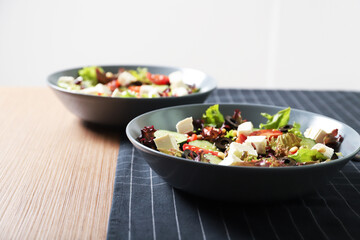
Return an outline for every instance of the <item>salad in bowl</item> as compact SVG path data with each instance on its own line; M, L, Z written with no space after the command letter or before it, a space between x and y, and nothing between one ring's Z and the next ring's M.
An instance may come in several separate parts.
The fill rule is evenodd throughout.
M145 67L139 67L136 69L128 69L120 67L117 72L106 71L101 67L95 66L80 68L77 77L71 76L61 76L58 78L57 85L62 88L74 92L92 95L123 98L151 98L174 97L186 96L187 95L199 92L200 89L195 86L195 84L191 85L185 83L182 71L175 71L168 74L162 74L152 73Z
M198 196L224 201L257 202L277 201L300 197L315 191L328 182L360 149L360 136L356 131L346 124L325 116L303 110L274 106L239 103L224 104L219 105L209 104L196 104L176 106L160 109L145 113L133 119L126 127L126 135L140 156L136 160L145 160L158 175L173 187Z
M178 121L175 127L176 131L165 129L156 129L152 126L144 126L138 139L141 144L166 154L195 161L226 166L280 167L305 165L322 163L341 157L339 150L343 138L339 133L338 129L334 128L329 132L317 127L309 126L304 132L300 132L300 124L296 122L289 123L291 108L282 109L275 114L261 113L264 118L264 122L255 127L251 120L243 117L240 109L235 109L232 115L223 115L219 109L219 105L212 105L199 118L187 117Z
M139 115L152 110L179 105L199 103L203 103L216 88L216 80L208 74L198 69L166 66L146 65L101 65L99 66L70 68L55 72L47 77L47 81L49 86L59 98L66 108L85 122L89 122L99 124L117 126L124 128L128 122Z

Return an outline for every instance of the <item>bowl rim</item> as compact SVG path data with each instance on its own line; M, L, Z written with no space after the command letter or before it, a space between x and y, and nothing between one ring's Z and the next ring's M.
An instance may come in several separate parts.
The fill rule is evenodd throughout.
M191 160L183 158L177 157L163 153L145 146L132 137L130 131L130 126L135 123L138 119L151 114L158 112L164 111L175 108L188 108L200 106L210 106L215 104L209 103L205 103L201 104L193 104L181 105L169 107L158 109L144 113L136 117L129 122L126 127L125 132L127 137L133 145L141 151L146 152L154 156L159 155L165 157L170 158L177 161L185 161L190 164L201 165L205 167L215 167L233 169L240 169L252 171L279 171L279 169L285 169L295 171L302 171L305 169L310 169L319 168L323 166L323 165L327 166L341 163L350 161L360 150L360 143L356 150L349 154L341 158L328 161L316 164L312 164L299 166L270 167L264 167L242 166L226 166L215 164L211 164L202 162L198 162ZM357 134L360 139L360 134L350 126L340 121L324 115L308 111L295 108L291 108L291 110L295 110L301 113L301 112L314 115L334 121L352 130ZM285 107L273 105L260 104L244 103L217 103L221 108L221 105L241 106L254 107L268 107L282 109Z
M182 99L191 98L195 96L200 96L209 94L214 91L217 87L217 83L215 79L210 75L201 70L193 68L187 67L181 67L162 65L140 64L118 64L104 65L100 64L98 65L86 65L89 66L98 66L104 68L119 68L121 67L128 68L146 67L165 68L169 69L173 68L179 70L188 70L200 72L205 74L206 78L211 80L207 86L211 86L205 91L201 91L202 89L198 92L190 94L183 96L176 97L174 96L163 98L122 98L107 96L101 96L75 92L62 88L51 82L51 78L55 75L59 74L65 71L70 71L79 70L85 66L79 67L67 68L53 72L47 75L46 80L48 86L58 91L75 95L84 96L92 98L113 99L117 100L120 99L125 99L135 101L162 101L165 99L169 100L172 99Z

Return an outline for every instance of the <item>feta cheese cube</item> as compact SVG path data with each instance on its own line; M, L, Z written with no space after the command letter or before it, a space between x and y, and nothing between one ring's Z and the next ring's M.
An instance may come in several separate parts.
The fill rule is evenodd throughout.
M140 96L146 95L150 98L154 97L158 97L159 96L158 89L153 87L149 85L142 85L140 88Z
M86 88L80 91L86 94L97 95L99 94L109 96L112 94L111 90L106 86L100 83L99 83L94 87L92 87Z
M245 122L241 124L238 126L237 131L238 137L241 133L242 134L246 136L248 136L252 131L253 133L253 124L249 121L250 122Z
M247 143L254 144L255 147L258 154L265 154L266 152L266 147L267 143L266 136L248 136L244 143Z
M229 147L228 155L224 158L225 159L218 164L221 165L228 165L226 166L232 165L236 162L243 162L243 160L241 160L241 158L244 152L247 152L249 156L250 155L254 156L258 156L257 152L256 151L251 144L252 143L247 143L239 144L241 143L232 142Z
M170 87L172 88L175 88L186 87L186 86L183 81L183 73L180 71L176 71L169 74Z
M160 137L155 138L154 140L155 144L158 149L169 150L173 149L178 150L179 150L179 146L177 144L175 137L171 136L168 134L165 135Z
M321 143L319 143L315 144L312 148L313 149L315 149L324 155L326 158L331 159L331 157L332 157L334 153L334 149L331 148Z
M125 86L131 83L131 82L135 82L137 79L130 73L126 71L122 72L118 77L118 82L122 85L120 86Z
M178 133L187 134L185 133L192 132L194 130L193 123L193 118L191 117L187 117L189 118L186 118L180 121L176 124L176 128Z
M219 163L218 165L229 166L230 166L237 162L244 162L241 159L233 155L229 155L226 157L220 162Z
M319 128L315 128L311 127L305 130L304 135L306 138L310 138L314 140L318 143L322 143L323 141L324 136L328 133Z
M96 88L94 87L88 87L90 88L86 88L79 91L80 92L87 94L93 95L97 95L98 93Z
M172 91L172 95L175 96L183 96L188 95L188 90L184 87L180 87L178 88L173 88Z
M73 84L75 79L73 78L75 77L69 76L61 76L58 80L58 82L61 82L69 84Z

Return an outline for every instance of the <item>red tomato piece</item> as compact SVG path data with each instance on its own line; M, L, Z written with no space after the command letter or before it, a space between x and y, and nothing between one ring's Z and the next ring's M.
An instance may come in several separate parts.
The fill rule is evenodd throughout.
M187 148L188 149L197 153L198 155L201 151L202 152L205 154L211 154L217 156L219 156L219 152L214 151L210 150L209 150L195 146L187 144L184 144L183 146L183 150L184 152Z
M239 134L238 138L236 140L237 143L244 143L247 138L248 137L243 134Z
M194 141L198 139L196 138L198 138L196 134L192 134L189 138L188 136L188 142Z
M140 90L141 86L130 86L127 88L131 91L138 93L140 93Z
M110 82L106 84L110 89L112 91L113 91L117 88L118 88L117 80L112 80L114 81L110 81Z
M147 72L147 78L153 83L159 85L166 85L170 83L169 78L168 76L161 74L152 74L149 72Z

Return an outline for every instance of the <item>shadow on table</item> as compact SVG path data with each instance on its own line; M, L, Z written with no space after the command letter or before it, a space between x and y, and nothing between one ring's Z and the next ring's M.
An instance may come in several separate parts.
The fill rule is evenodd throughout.
M98 136L102 137L106 137L107 141L108 140L119 142L120 138L122 138L126 137L125 134L125 127L113 126L105 125L79 120L79 125L89 131Z

